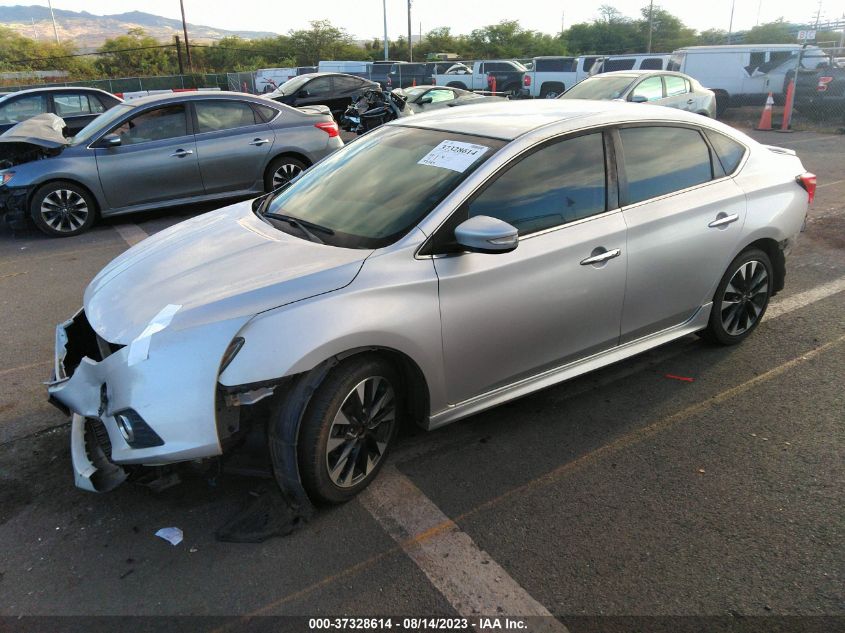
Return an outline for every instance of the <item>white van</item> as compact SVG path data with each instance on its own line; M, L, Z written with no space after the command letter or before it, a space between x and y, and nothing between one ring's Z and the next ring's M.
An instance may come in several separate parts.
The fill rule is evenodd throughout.
M372 62L358 61L349 61L333 60L331 61L320 61L318 65L318 72L336 72L349 74L369 78L371 66Z
M627 54L625 55L613 55L604 57L594 65L589 75L593 75L608 72L631 70L666 70L671 56L668 54Z
M763 103L769 92L774 94L776 100L782 102L786 89L786 78L788 73L796 68L799 52L802 46L797 44L775 44L771 45L739 45L695 46L679 49L673 52L667 69L688 74L716 93L720 114L730 105ZM814 68L825 58L822 50L815 46L806 46L802 58L802 67Z

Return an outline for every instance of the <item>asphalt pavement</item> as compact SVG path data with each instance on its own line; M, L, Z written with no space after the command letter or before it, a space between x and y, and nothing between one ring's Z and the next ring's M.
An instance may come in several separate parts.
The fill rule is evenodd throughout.
M67 420L46 402L43 380L49 378L54 326L78 309L85 286L101 267L137 240L209 208L191 208L104 221L82 237L54 240L32 232L0 234L0 569L0 630L56 630L84 620L34 620L27 616L196 616L146 621L151 630L238 630L262 621L309 631L308 620L260 620L255 616L394 617L394 628L408 616L469 618L471 626L490 631L475 616L531 615L530 630L801 630L845 630L845 319L845 156L842 136L807 133L755 133L758 140L795 149L820 182L806 230L788 261L787 285L754 335L737 348L712 347L692 336L430 433L410 429L403 433L378 486L346 505L321 511L302 530L255 545L216 542L214 532L266 482L228 474L192 477L161 494L130 484L105 495L88 494L72 487ZM185 541L174 547L153 535L161 527L181 528ZM101 620L123 630L128 620Z

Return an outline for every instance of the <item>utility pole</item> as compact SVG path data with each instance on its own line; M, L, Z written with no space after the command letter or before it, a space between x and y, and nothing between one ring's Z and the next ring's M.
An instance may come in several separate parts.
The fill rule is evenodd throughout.
M734 14L735 4L735 0L732 0L730 19L728 32L727 39L727 43L730 44L732 43L732 27Z
M48 0L48 4L50 9L51 16L55 39L56 44L60 43L59 42L59 38L57 30L57 26L55 16L54 14L51 0Z
M651 53L652 49L652 43L653 21L653 0L651 0L649 7L648 20L648 34L647 53Z
M179 73L181 75L185 74L184 73L183 61L179 35L174 35L175 44L177 56Z
M412 38L411 15L411 0L408 0L408 34L409 62L413 61L412 45L411 36Z
M185 19L184 0L180 0L180 4L182 19L184 39L185 39L185 44L186 56L188 65L190 72L193 72L191 53L189 45L189 40L188 35L187 24Z
M383 0L384 27L384 59L386 62L389 58L388 49L389 44L388 42L387 23L386 4L386 0Z

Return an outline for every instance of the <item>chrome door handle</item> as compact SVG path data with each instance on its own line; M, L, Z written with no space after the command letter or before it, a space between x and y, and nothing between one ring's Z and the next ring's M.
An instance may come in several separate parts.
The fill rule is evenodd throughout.
M708 225L708 227L713 228L717 228L726 226L738 220L739 218L738 214L733 214L729 215L723 214L719 214L715 220L711 221Z
M268 143L271 141L268 139L263 139L257 138L250 142L249 145L256 146L260 146L264 144Z
M621 252L620 248L607 251L591 256L581 261L579 265L591 265L605 262L619 256Z
M172 157L183 157L194 154L192 150L186 150L180 149L169 155Z

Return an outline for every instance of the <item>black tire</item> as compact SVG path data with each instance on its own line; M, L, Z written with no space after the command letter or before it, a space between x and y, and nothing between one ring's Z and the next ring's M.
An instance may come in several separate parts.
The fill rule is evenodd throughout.
M97 214L96 202L89 192L74 183L67 181L55 181L38 188L31 199L29 209L31 219L40 230L51 237L71 237L87 231L95 223Z
M301 423L298 447L298 461L301 479L307 493L314 503L335 504L346 502L358 494L374 480L384 463L398 429L403 395L399 375L393 365L380 357L372 355L354 356L335 367L314 393ZM363 407L356 407L356 395L362 388L365 395ZM372 458L376 458L371 468L368 460ZM329 449L330 439L335 446ZM347 461L342 462L345 452Z
M270 192L283 186L298 175L307 168L307 165L300 160L290 156L279 156L269 164L264 177L264 188L266 192Z
M540 98L547 99L552 99L556 98L566 90L563 84L558 84L554 83L548 84L548 83L542 85L540 92Z
M742 252L732 261L719 284L713 299L713 305L707 329L700 333L702 337L713 343L723 345L736 345L749 336L759 324L765 313L772 293L774 277L772 265L767 253L753 247Z

